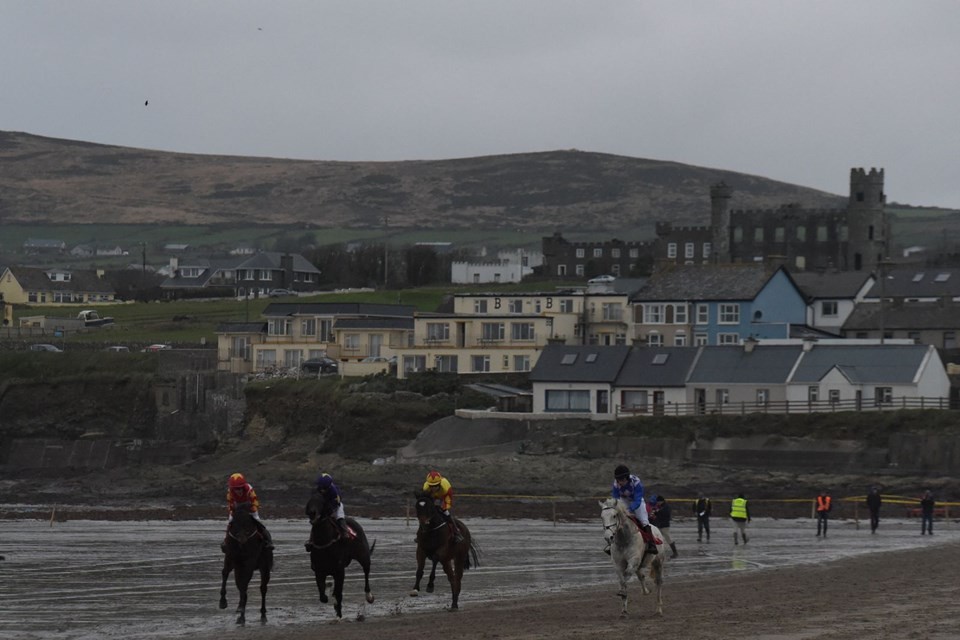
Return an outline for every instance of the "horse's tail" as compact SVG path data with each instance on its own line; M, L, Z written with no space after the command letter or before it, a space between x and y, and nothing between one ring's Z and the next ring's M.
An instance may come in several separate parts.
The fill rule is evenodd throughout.
M471 538L467 560L465 564L465 569L471 568L471 566L476 567L480 567L479 558L480 548L476 544L472 538ZM472 566L470 561L472 556L473 561Z
M374 539L373 543L370 545L368 553L371 555L373 554L375 547L377 541Z

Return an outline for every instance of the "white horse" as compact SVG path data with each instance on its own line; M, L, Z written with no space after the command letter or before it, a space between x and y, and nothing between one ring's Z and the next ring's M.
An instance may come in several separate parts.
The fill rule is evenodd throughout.
M625 507L620 501L611 498L600 502L605 539L611 546L611 555L620 585L619 595L622 603L621 616L627 616L627 584L632 573L638 577L644 596L650 593L645 581L644 569L647 569L656 586L657 615L662 615L662 588L664 565L666 559L665 544L658 528L650 525L655 539L661 541L656 545L658 554L645 553L646 545L634 521Z

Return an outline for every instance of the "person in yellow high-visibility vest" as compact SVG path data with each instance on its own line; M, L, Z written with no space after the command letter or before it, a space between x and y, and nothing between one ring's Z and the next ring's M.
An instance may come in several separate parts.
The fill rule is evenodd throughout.
M747 544L748 540L746 533L746 524L751 521L751 517L749 513L748 505L743 493L739 493L737 497L732 501L731 506L730 517L734 524L734 541L735 545L739 545L738 534L742 535L744 544Z
M823 538L827 537L828 520L832 505L832 500L826 489L820 492L816 499L817 532L816 537L821 537L821 528Z

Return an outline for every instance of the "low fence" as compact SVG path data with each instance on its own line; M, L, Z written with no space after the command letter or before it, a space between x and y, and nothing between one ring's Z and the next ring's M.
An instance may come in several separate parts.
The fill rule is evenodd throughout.
M957 403L945 397L901 396L878 402L872 399L867 400L807 401L789 400L758 403L745 401L722 403L684 403L650 404L639 407L617 407L617 417L643 416L645 415L664 416L731 415L762 414L790 414L848 412L877 412L913 409L950 410L960 409Z

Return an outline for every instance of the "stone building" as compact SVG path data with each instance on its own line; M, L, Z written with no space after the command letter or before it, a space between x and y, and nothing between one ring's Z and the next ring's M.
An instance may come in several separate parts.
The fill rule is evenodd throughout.
M564 239L558 231L551 236L542 238L543 270L544 275L556 278L585 279L600 275L611 275L617 277L635 277L649 273L653 252L653 243L634 241L626 241L615 239L605 241L573 242Z

